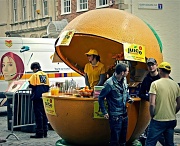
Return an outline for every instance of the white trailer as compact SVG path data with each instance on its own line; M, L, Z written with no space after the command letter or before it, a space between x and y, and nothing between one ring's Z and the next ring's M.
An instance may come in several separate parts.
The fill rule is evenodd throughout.
M76 81L79 86L85 86L84 77L79 75L70 68L64 63L59 60L59 62L52 63L53 61L53 57L55 50L54 46L55 44L56 39L44 38L31 38L11 37L1 37L0 40L0 57L1 61L0 80L0 92L2 93L7 90L8 86L8 84L12 81L8 79L8 74L9 76L13 76L18 72L14 73L13 73L11 69L7 70L10 72L3 74L2 68L4 55L8 54L10 52L16 56L17 55L22 60L24 67L23 76L22 74L21 80L25 80L29 78L32 74L32 72L30 68L31 63L34 62L39 62L43 71L44 71L49 74L50 80L51 85L55 82L63 82L68 79L68 80L72 79ZM17 60L14 62L20 66L21 62L21 61Z

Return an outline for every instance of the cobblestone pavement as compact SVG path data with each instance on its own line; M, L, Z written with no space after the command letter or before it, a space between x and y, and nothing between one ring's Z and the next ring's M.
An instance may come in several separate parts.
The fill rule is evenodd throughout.
M18 131L14 131L13 133L20 139L18 140L12 135L11 134L5 143L0 143L0 146L55 146L56 143L60 138L56 132L52 130L49 130L48 133L48 138L36 139L30 139L30 135L34 135L34 133L30 133ZM0 107L0 138L4 138L5 139L11 132L7 127L7 114L8 113L4 112L1 111L6 109L4 107Z
M0 146L55 146L56 142L61 138L56 134L56 132L52 130L49 130L48 133L48 138L36 139L30 139L30 135L32 135L35 133L29 133L18 131L14 131L14 134L20 139L18 140L13 136L12 135L6 140L8 141L4 143L0 143ZM11 131L7 130L7 116L5 111L4 113L5 108L4 107L0 107L0 138L5 138L10 134L11 134ZM175 129L175 141L176 145L180 146L180 111L177 116L178 122L178 123ZM160 146L160 144L157 144L157 146Z

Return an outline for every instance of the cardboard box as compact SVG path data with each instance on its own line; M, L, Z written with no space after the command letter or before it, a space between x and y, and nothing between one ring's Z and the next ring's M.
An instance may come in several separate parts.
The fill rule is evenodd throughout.
M99 95L104 86L94 86L94 92L93 96L94 98L98 98Z
M138 96L141 84L141 82L130 82L129 85L129 93L131 97L137 97Z

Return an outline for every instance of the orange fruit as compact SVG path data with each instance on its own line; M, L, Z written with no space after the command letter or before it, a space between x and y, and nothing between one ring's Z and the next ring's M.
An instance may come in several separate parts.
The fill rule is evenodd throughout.
M86 12L80 15L73 20L63 29L62 33L65 31L70 31L74 30L75 32L69 45L63 46L58 44L56 47L56 52L61 59L63 61L69 66L77 72L82 75L84 75L84 67L88 60L85 54L91 49L96 49L101 57L101 62L105 65L106 71L111 67L114 66L115 61L112 57L117 55L117 57L122 59L123 49L123 43L137 44L145 46L145 56L148 58L152 57L156 59L159 64L163 59L159 43L154 34L147 24L139 18L127 12L116 9L105 8L107 9L98 9ZM61 106L56 106L56 112L59 112L58 117L49 115L50 119L54 122L59 121L53 125L56 126L56 130L60 136L68 141L83 145L88 142L90 144L91 142L97 145L100 142L108 142L109 135L102 136L102 131L106 131L108 126L108 121L102 120L94 120L92 117L92 113L94 109L94 100L88 99L78 100L78 108L77 103L70 99L71 100L62 100L61 102L57 101L57 105L61 104ZM138 100L128 108L129 123L128 128L127 139L131 141L137 139L147 126L150 118L148 108L149 110L149 103L146 101L140 102L138 98L134 100ZM141 62L137 62L136 68L142 68L147 69L146 64ZM84 132L78 130L84 125L86 125ZM75 120L79 120L73 124L68 125L66 124ZM96 140L90 140L94 138L94 130L96 130ZM72 126L71 129L76 129L69 132L69 126ZM67 112L72 114L67 117ZM63 108L69 107L65 110L60 110ZM108 132L103 132L106 134L110 134L109 130ZM61 100L61 98L56 98L56 100ZM84 120L88 124L83 124ZM102 143L98 145L106 145ZM101 125L100 122L105 122ZM71 106L67 106L68 103ZM103 130L99 130L100 127Z
M110 8L104 9L98 9L89 11L80 15L71 21L62 31L75 30L74 36L73 36L69 46L56 46L56 51L59 57L68 65L77 72L84 76L83 68L88 61L85 53L92 49L96 49L101 57L101 61L105 66L106 72L110 66L114 65L115 60L111 58L117 54L123 54L123 43L137 44L145 46L145 54L147 58L152 57L156 59L158 63L162 62L163 58L158 41L152 31L144 21L134 15L124 11ZM145 64L138 62L138 67L147 69L146 68Z

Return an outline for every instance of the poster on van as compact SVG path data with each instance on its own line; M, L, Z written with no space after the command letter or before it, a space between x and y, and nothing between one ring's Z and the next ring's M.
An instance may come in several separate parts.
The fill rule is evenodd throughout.
M0 64L0 71L3 76L5 81L9 81L9 82L13 80L17 80L21 79L24 73L24 64L21 58L16 54L12 52L8 52L6 53L1 57Z

